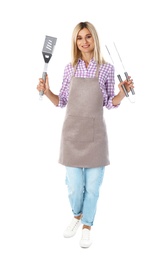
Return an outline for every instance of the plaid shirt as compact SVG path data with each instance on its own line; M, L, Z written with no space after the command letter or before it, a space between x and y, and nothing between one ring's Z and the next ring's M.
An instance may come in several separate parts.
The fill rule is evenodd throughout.
M115 79L114 78L114 66L109 63L104 64L100 65L99 72L99 83L103 96L103 106L104 106L108 109L114 108L118 106L119 105L115 106L112 104L112 100L115 95L114 92ZM69 64L67 64L64 70L64 74L63 79L62 86L59 93L59 107L65 107L68 101L69 93L70 81L72 76L74 72L74 66L73 68L70 62ZM95 77L97 66L97 65L94 59L91 60L87 68L86 68L85 64L83 60L79 59L77 67L75 74L75 77L90 78L91 78Z

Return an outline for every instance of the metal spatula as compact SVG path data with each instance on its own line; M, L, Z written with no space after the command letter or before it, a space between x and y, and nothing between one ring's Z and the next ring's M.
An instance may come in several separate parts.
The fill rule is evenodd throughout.
M42 51L43 57L45 62L43 72L42 77L45 81L47 72L48 64L52 56L53 52L57 39L57 38L49 36L48 37L46 34L45 39ZM39 94L40 95L40 99L42 99L43 93L44 95L43 91L40 91Z

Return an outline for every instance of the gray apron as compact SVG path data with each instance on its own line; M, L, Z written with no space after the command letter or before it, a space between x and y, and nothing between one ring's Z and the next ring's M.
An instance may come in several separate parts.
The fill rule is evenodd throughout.
M103 116L103 97L102 92L99 85L98 72L99 66L97 66L96 76L93 78L83 78L75 77L75 67L74 73L71 79L70 86L70 91L69 96L64 123L63 125L62 132L60 148L60 152L59 163L66 166L75 167L92 168L98 167L105 166L110 164L108 156L108 141L105 122Z

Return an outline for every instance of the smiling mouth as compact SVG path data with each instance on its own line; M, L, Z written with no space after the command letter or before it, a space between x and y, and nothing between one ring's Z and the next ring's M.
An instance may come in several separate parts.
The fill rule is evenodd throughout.
M88 48L90 46L88 45L83 45L82 48Z

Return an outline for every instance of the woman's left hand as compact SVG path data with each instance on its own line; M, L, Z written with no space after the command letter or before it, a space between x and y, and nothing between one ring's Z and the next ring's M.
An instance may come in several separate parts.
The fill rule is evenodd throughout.
M124 85L126 89L127 92L130 92L133 87L134 89L134 83L132 78L131 80L131 76L128 76L129 79L119 83L118 87L121 93L122 92L124 91L122 87L122 85Z

